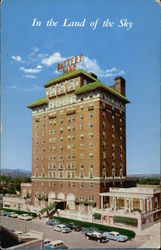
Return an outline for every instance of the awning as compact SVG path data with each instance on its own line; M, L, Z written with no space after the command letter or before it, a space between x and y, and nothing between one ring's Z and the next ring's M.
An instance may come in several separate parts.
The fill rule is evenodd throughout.
M41 209L39 212L42 214L49 210L47 206L46 208Z

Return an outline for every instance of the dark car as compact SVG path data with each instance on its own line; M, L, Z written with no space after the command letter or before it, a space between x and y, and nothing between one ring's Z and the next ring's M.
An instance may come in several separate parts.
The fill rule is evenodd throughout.
M80 226L73 223L68 223L66 226L72 230L77 231L81 231L82 229Z
M85 233L85 236L87 239L99 242L104 243L108 241L108 238L104 236L101 234L93 234L95 233L91 234Z

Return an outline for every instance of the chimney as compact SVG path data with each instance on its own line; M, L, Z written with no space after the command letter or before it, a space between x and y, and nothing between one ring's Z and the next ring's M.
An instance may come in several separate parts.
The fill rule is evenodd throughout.
M115 81L114 86L115 90L116 90L121 94L124 96L125 96L125 81L126 83L125 79L120 76L119 76L114 79Z

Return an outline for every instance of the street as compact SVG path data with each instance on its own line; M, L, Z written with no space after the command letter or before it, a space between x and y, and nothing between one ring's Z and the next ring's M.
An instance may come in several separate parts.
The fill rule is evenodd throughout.
M2 216L0 216L0 220L2 225L6 226L7 228L21 231L26 232L30 230L34 230L39 231L44 233L44 239L57 240L62 240L67 247L70 248L122 248L137 248L139 247L147 241L145 240L147 239L136 236L133 240L129 241L123 243L109 240L108 242L104 243L99 243L91 240L87 240L82 232L73 232L66 234L52 230L51 226L45 224L45 222L35 219L31 221L24 221L20 220L17 218L10 218Z

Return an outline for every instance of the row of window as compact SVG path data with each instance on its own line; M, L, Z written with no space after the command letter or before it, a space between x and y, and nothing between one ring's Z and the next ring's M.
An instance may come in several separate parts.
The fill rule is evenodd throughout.
M70 179L71 178L75 178L75 172L73 171L71 172L67 171L69 172L57 171L49 171L48 173L48 177L51 178L66 178ZM92 180L93 176L93 171L92 168L89 172L89 178L91 178ZM80 173L80 178L84 178L84 170L81 170Z

